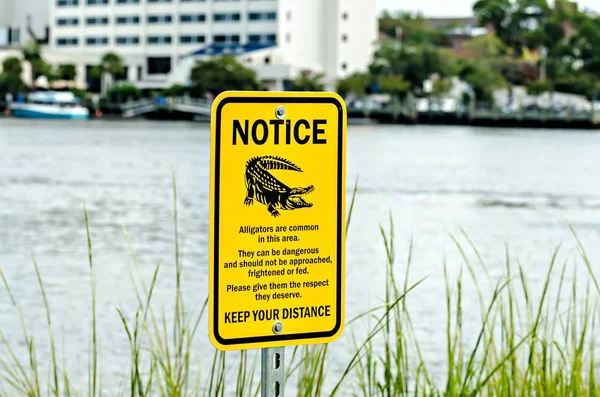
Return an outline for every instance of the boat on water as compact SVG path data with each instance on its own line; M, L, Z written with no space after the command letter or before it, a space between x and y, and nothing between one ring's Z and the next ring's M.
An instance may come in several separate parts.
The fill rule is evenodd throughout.
M78 98L71 92L49 91L38 91L28 95L26 99L13 102L10 106L10 111L13 116L23 118L48 119L89 119L89 111L86 107L82 106Z

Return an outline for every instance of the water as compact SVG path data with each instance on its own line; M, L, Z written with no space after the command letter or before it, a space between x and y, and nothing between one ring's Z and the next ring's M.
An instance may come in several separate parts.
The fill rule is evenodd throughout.
M0 264L24 313L26 325L35 331L39 344L38 356L42 362L49 362L44 312L30 255L35 256L47 288L57 339L63 343L69 369L75 377L84 376L89 352L90 308L89 272L83 211L84 201L89 213L98 291L97 309L103 386L121 387L129 359L127 340L115 307L121 307L130 318L136 305L131 277L133 264L123 232L124 226L136 250L145 282L149 282L156 264L163 260L155 297L156 307L172 308L174 251L172 193L172 168L176 171L179 200L180 232L184 269L184 293L188 306L201 305L207 293L207 262L209 133L207 124L133 121L107 121L73 122L0 119ZM390 211L394 218L399 275L404 274L408 242L414 238L413 281L429 276L408 300L423 352L433 371L443 375L445 355L445 320L442 262L445 255L452 277L463 263L448 233L458 234L462 226L478 246L493 278L503 274L505 242L510 246L512 257L519 258L534 289L541 284L554 247L562 242L561 260L575 258L575 244L565 222L574 224L594 263L600 246L600 134L584 131L507 130L460 127L401 126L350 126L348 133L348 195L358 175L359 189L348 240L347 319L382 302L386 263L378 224L387 224ZM0 329L14 346L23 349L19 321L3 288L0 292ZM351 357L349 332L332 346L331 353L343 364ZM477 324L478 307L474 287L466 283L467 320ZM195 349L202 353L211 351L204 322L197 337ZM338 380L334 371L328 375L328 383ZM206 369L211 363L205 358L198 364ZM357 330L364 333L368 324L359 324Z

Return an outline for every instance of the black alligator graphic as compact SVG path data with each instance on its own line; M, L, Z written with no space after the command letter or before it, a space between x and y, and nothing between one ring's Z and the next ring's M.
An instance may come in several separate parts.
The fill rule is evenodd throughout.
M267 210L275 217L280 215L277 210L291 210L312 207L314 204L305 202L301 196L308 194L314 190L314 186L311 185L305 188L300 187L290 188L273 176L269 171L272 170L288 170L302 172L301 169L290 161L280 157L274 156L262 156L252 158L246 163L245 182L247 193L245 200L245 205L251 205L255 200L267 206Z

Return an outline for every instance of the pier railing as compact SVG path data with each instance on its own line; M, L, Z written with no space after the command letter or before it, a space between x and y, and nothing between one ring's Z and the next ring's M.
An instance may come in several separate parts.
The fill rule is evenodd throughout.
M455 106L451 109L444 109L437 101L432 101L426 107L422 106L417 107L416 100L393 100L383 104L357 107L353 106L353 102L348 103L348 116L355 118L367 118L383 122L407 124L417 123L432 124L492 125L524 126L559 127L577 126L587 128L600 128L600 111L577 109L573 107L566 107L562 110L540 109L529 109L523 106L513 110L508 110L486 103L479 103L471 106L459 105Z
M187 97L157 97L153 98L146 98L134 101L129 101L119 105L120 112L123 116L128 118L140 116L149 113L163 110L164 111L172 112L174 111L202 116L210 116L211 107L211 103L205 100Z

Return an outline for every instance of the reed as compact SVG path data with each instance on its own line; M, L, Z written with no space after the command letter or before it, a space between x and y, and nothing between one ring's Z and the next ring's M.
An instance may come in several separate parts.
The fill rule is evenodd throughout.
M427 278L412 280L413 240L404 255L398 256L393 217L390 213L387 225L379 227L385 257L384 303L348 320L345 333L353 340L351 359L337 372L332 371L332 362L340 363L327 344L289 347L286 379L295 390L286 389L286 395L307 396L468 396L484 395L495 396L600 396L600 372L595 358L600 346L597 329L600 319L600 284L576 231L570 226L586 276L584 280L569 276L568 263L557 264L560 246L549 255L547 270L539 294L531 289L525 265L511 259L509 249L505 247L504 274L496 280L492 278L482 257L464 230L458 236L450 235L462 259L457 276L450 276L447 260L443 260L446 323L442 324L446 347L444 371L434 370L424 358L408 300L415 289L432 288ZM259 396L260 390L257 356L248 351L226 353L214 350L212 357L199 357L193 342L208 343L206 336L196 332L206 313L207 299L195 308L186 307L182 286L184 281L178 229L177 188L173 178L174 264L175 289L173 297L172 321L152 303L155 286L165 267L161 262L156 265L149 284L144 282L135 250L125 227L123 231L134 266L131 278L138 305L130 314L121 308L116 308L129 348L129 367L122 370L127 376L121 395L134 397L159 396ZM45 309L50 362L48 374L42 374L35 334L26 328L22 310L0 266L0 279L19 321L26 353L20 355L4 335L10 331L0 326L0 396L105 396L99 366L97 317L92 238L87 209L84 205L91 296L90 353L87 371L87 387L75 387L63 364L59 364L51 307L36 259L32 260ZM464 287L467 282L475 287L478 301L465 302ZM477 329L465 324L465 313L479 312ZM364 337L356 338L355 325L372 323ZM350 204L347 223L351 221L357 193L357 179ZM207 373L193 368L206 358Z

